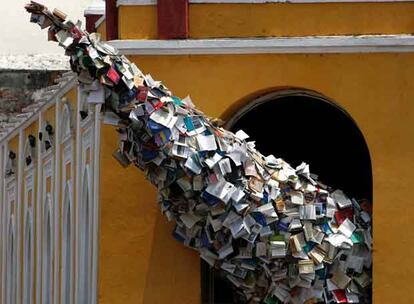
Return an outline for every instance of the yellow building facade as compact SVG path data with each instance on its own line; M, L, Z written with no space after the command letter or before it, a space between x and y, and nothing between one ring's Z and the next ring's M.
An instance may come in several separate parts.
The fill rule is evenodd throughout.
M373 303L413 303L411 292L413 233L410 227L414 207L410 204L414 167L412 156L414 152L414 93L412 86L414 51L414 1L293 1L286 3L250 0L190 1L188 10L189 40L158 40L157 4L150 0L117 0L118 40L109 41L155 79L162 80L177 96L184 97L189 93L196 106L209 116L222 118L230 129L255 109L284 98L298 97L319 100L346 114L357 126L368 148L369 173L374 183L363 187L374 199ZM111 157L118 140L114 127L103 123L99 106L86 104L74 75L68 74L43 97L43 102L31 107L7 132L0 134L1 244L1 303L84 303L121 304L196 303L216 303L213 296L205 296L206 272L201 268L199 255L172 239L171 232L173 227L161 213L156 202L156 191L137 168L123 168ZM313 149L319 149L324 155L341 153L329 146L331 136L306 132L281 134L280 130L290 130L290 125L281 124L282 116L290 116L293 124L301 108L293 107L291 112L274 112L275 120L267 122L268 141L284 143L280 138L297 138L314 137L318 143L304 147L303 156ZM97 21L97 30L105 37L107 31L105 18ZM338 147L343 154L353 155L354 146ZM334 122L325 127L334 131L340 126ZM35 145L31 147L29 135L35 137ZM247 121L254 127L261 119ZM321 119L317 111L308 115Z
M366 142L372 164L374 211L374 241L373 302L378 303L411 303L414 299L409 292L411 271L409 266L402 271L399 265L410 265L411 236L409 226L412 210L406 198L410 197L414 146L412 141L414 108L411 101L414 97L411 80L413 55L412 35L414 27L413 2L351 1L292 1L286 4L275 1L189 1L189 40L157 40L157 7L150 1L122 1L118 2L118 40L112 42L144 71L161 80L178 96L190 94L195 104L207 115L229 121L251 105L271 94L289 94L289 90L305 94L310 91L338 106L354 120ZM171 227L155 207L145 203L156 195L135 168L125 170L118 167L113 173L124 177L120 193L125 193L139 183L139 190L122 203L126 208L120 208L119 203L101 201L102 210L108 209L108 215L122 209L116 224L106 228L112 232L101 234L100 291L103 303L200 303L201 295L200 262L196 254L176 244L170 235ZM269 126L269 131L290 127L278 125L276 118ZM103 144L111 139L109 130L103 128ZM286 114L295 119L295 111ZM123 237L118 239L118 231L123 231ZM337 128L333 123L325 128ZM128 279L120 280L126 274ZM102 198L107 196L102 190Z

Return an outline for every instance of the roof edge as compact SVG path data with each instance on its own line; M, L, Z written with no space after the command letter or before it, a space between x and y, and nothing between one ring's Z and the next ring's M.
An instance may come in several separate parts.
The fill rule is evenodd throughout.
M35 121L41 111L43 111L53 105L56 101L56 99L64 95L77 84L77 78L75 73L71 72L66 72L60 77L56 79L56 84L52 86L46 87L45 90L39 98L33 103L26 107L22 109L22 112L14 117L14 121L10 123L10 127L4 131L0 131L0 145L7 141L11 138L18 134L19 129L23 128L29 125Z

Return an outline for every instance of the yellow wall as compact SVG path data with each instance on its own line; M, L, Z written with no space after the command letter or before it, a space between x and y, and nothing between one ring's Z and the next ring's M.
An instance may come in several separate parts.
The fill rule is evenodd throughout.
M98 27L96 30L97 33L101 34L102 40L106 40L106 21L103 21Z
M19 148L19 139L18 135L16 135L8 141L8 147L9 151L14 151L12 152L16 153L16 170L19 170L17 169L18 165L18 162L17 162L19 155L18 156Z
M46 125L46 123L50 123L53 127L53 128L56 132L56 127L57 127L55 123L56 117L56 110L55 106L53 106L46 110L43 114L43 120L44 124L43 129ZM44 136L45 134L46 130L41 130Z
M155 79L162 79L174 93L183 98L189 92L197 106L208 115L226 117L251 99L246 97L278 87L299 87L317 91L337 102L356 120L367 141L372 157L374 181L374 237L375 241L374 294L375 303L414 303L414 297L411 293L395 291L409 290L414 272L409 266L414 252L414 232L411 228L413 208L408 201L412 194L412 181L414 177L414 147L412 122L414 118L414 92L411 87L411 80L414 73L414 54L340 54L324 55L309 55L238 55L204 56L137 56L132 58L146 72L151 72ZM112 127L105 127L102 138L102 167L100 287L101 303L199 303L199 261L196 253L190 251L174 241L170 235L172 228L159 213L154 190L143 178L143 174L134 168L123 169L109 156L117 145Z
M184 97L189 93L197 106L209 116L227 119L255 96L284 87L302 88L316 91L337 102L354 118L365 137L372 157L374 185L374 243L374 299L376 303L414 303L414 295L403 291L409 290L414 272L409 265L414 252L414 232L411 228L411 215L414 211L408 199L412 196L411 185L414 175L414 147L412 122L414 118L414 92L410 85L414 71L414 54L377 54L246 55L136 56L131 57L143 71L164 82L177 96ZM117 135L112 127L104 126L102 130L101 159L101 208L99 274L100 303L115 304L200 303L199 259L196 253L184 247L171 237L172 226L160 213L156 200L155 190L136 167L124 169L110 156L117 147ZM258 5L244 4L190 4L190 38L227 37L252 37L322 35L412 33L414 29L413 3L282 4L275 3ZM157 39L157 21L156 6L120 6L119 11L119 39Z
M328 35L378 34L409 33L414 32L414 20L412 12L414 8L414 2L409 3L350 3L291 4L283 3L253 4L191 4L189 10L189 29L191 38L245 37ZM157 6L120 6L119 11L119 39L157 39Z
M153 4L148 6L120 6L118 11L119 17L118 25L119 39L157 39L158 34L157 31L157 8Z
M124 170L111 156L117 145L117 137L114 129L110 126L103 126L102 130L101 159L101 198L100 207L101 213L99 270L100 274L99 284L100 304L129 303L197 303L200 287L197 279L190 282L187 276L198 279L199 273L198 259L193 251L185 248L173 240L171 235L172 227L161 214L155 200L156 194L155 190L144 177L142 173L132 166ZM188 293L187 289L196 291Z

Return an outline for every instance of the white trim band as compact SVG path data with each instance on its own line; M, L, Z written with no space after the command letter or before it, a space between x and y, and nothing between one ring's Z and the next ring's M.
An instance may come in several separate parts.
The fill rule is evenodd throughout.
M84 16L95 15L105 15L105 7L104 9L96 8L86 8L84 12Z
M117 48L122 54L129 55L196 55L219 54L272 54L295 53L299 54L316 53L353 53L406 52L414 52L414 35L368 35L366 36L318 36L296 37L252 39L220 39L180 40L116 40L108 42L113 46Z
M106 18L105 14L101 16L95 23L95 29L99 29L98 28L106 19Z
M151 5L155 5L157 4L157 0L117 0L117 6L138 6Z
M217 3L240 4L253 4L276 3L295 3L299 4L316 3L353 3L376 2L413 2L414 0L189 0L189 4L202 4ZM129 6L152 5L157 5L157 0L117 0L117 6Z
M101 0L94 0L93 3L84 10L84 16L91 15L105 15L105 2Z

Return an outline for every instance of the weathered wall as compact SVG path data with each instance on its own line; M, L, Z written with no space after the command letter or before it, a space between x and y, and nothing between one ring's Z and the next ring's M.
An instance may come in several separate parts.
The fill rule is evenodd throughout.
M31 96L36 90L53 85L54 80L64 72L62 71L32 70L0 70L0 112L20 112L21 109L31 103Z

